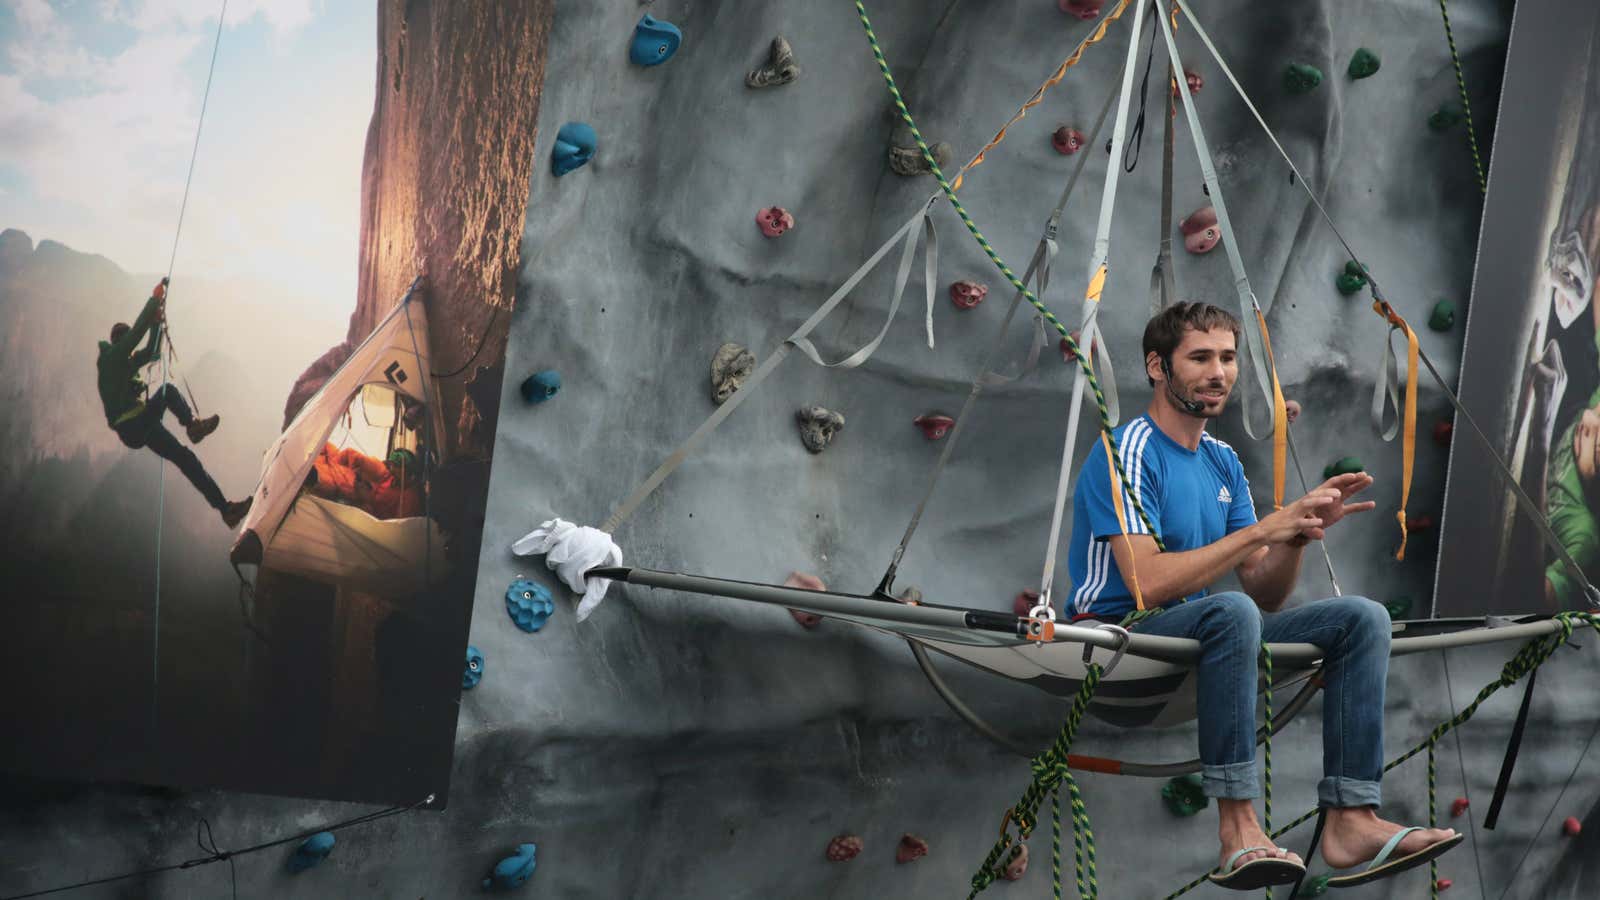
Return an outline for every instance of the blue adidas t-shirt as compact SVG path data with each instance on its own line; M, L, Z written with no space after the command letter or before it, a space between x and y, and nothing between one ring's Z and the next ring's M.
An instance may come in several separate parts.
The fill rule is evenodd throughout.
M1257 521L1247 479L1238 456L1230 446L1204 432L1198 450L1190 450L1169 438L1146 414L1115 429L1117 451L1126 476L1169 552L1198 549ZM1074 587L1071 599L1072 613L1120 616L1136 608L1133 597L1115 561L1110 539L1123 533L1112 499L1112 475L1107 463L1105 442L1096 440L1079 474L1075 490L1073 527L1068 551L1069 571ZM1128 534L1149 534L1125 490L1121 500ZM1206 595L1203 589L1183 599L1188 600Z

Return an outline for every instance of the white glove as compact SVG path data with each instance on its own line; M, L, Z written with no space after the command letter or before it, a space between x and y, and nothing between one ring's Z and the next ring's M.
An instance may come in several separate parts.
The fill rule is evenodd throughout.
M546 562L573 591L584 595L576 610L576 618L580 623L601 603L612 581L604 578L587 579L584 574L594 567L622 565L622 550L613 541L608 533L592 527L580 526L557 518L546 521L512 545L512 552L519 556L546 554Z

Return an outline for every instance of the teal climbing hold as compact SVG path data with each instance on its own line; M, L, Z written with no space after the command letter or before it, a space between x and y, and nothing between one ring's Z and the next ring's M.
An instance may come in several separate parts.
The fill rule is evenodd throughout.
M542 584L525 579L519 578L510 584L505 594L507 613L521 630L531 633L539 631L554 612L555 607L551 593Z
M1361 79L1369 77L1377 72L1381 65L1379 58L1372 50L1363 47L1356 50L1351 59L1348 68L1348 75L1354 79Z
M1401 596L1384 604L1391 620L1402 620L1411 615L1413 603L1411 596Z
M630 58L633 63L646 67L658 65L667 61L675 54L682 40L682 34L677 26L645 14L636 26L630 47Z
M562 176L584 165L592 159L597 149L597 136L594 128L584 123L568 122L561 126L557 134L552 150L552 171L556 177Z
M1432 330L1442 332L1450 330L1455 321L1456 306L1451 300L1443 299L1435 304L1429 316L1428 325Z
M1209 805L1209 800L1203 792L1203 776L1197 772L1170 779L1162 788L1161 793L1167 807L1174 815L1186 817L1195 815Z
M1450 129L1459 124L1465 119L1460 106L1452 102L1447 102L1442 104L1429 116L1428 121L1429 128L1436 132L1442 132Z
M1308 93L1319 86L1323 78L1323 73L1316 67L1306 64L1295 63L1288 66L1284 74L1284 81L1285 87L1290 93L1299 94Z
M485 878L481 884L484 889L510 890L521 886L528 880L535 868L536 845L532 843L519 844L515 854L501 860L494 868L489 877Z
M1364 467L1360 459L1354 456L1345 456L1326 466L1323 472L1324 480L1339 475L1360 472L1364 471Z
M522 382L520 390L525 401L530 404L539 404L552 397L560 390L562 383L559 373L553 370L543 370L533 374Z
M1307 878L1294 898L1312 898L1324 896L1328 889L1328 883L1332 876L1328 874Z
M323 831L311 836L299 846L290 858L286 866L287 870L292 873L302 872L317 865L329 856L336 842L335 836L331 832Z

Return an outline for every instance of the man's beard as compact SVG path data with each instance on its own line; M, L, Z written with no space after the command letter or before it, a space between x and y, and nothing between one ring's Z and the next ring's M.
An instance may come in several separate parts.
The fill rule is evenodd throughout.
M1225 409L1227 400L1231 394L1230 390L1219 385L1204 384L1187 391L1178 391L1169 381L1168 390L1172 394L1179 411L1197 418L1211 419L1220 417ZM1217 400L1215 410L1210 406L1210 398L1201 396L1200 389L1223 391L1222 396ZM1185 402L1195 404L1198 409L1185 405Z

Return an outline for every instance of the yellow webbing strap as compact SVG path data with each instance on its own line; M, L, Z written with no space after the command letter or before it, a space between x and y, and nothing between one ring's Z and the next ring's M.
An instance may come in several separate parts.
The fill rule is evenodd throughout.
M1106 265L1101 265L1089 283L1086 293L1086 299L1097 303L1100 301L1107 275L1107 269ZM1089 354L1089 348L1082 348L1086 359L1092 362L1092 358Z
M965 172L985 162L987 152L999 144L1006 136L1009 128L1025 117L1027 111L1040 103L1046 91L1060 82L1068 70L1077 64L1088 47L1103 40L1111 24L1121 17L1132 0L1119 0L1115 9L1105 16L1091 33L1057 69L1048 79L1039 86L1030 98L963 169L951 184L952 191L961 189Z
M1407 338L1407 383L1404 403L1402 445L1402 488L1400 508L1396 515L1401 532L1401 542L1395 557L1398 561L1404 561L1407 538L1407 516L1406 511L1414 468L1419 354L1418 338L1407 322L1385 301L1375 300L1373 306L1374 311L1385 318L1393 327L1402 330Z
M1274 425L1273 438L1273 500L1274 510L1282 509L1285 486L1287 459L1287 416L1285 402L1276 368L1267 325L1261 310L1257 306L1255 313L1264 343L1272 388L1273 416Z
M1113 505L1119 524L1122 539L1128 552L1129 565L1128 582L1138 610L1143 611L1145 607L1138 579L1137 568L1129 536L1126 514L1122 500L1125 488L1122 484L1112 458L1110 444L1103 430L1100 436L1102 446L1105 450L1109 475L1113 494Z

